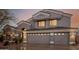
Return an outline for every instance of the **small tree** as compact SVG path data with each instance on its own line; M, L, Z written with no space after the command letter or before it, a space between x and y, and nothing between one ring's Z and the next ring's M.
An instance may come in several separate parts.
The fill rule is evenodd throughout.
M15 21L16 20L14 16L10 14L9 10L7 9L0 9L0 32L5 25L10 23L10 19L12 21Z

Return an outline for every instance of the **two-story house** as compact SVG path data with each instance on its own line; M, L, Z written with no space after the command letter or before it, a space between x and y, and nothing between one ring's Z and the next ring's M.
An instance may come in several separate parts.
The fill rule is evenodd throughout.
M27 43L32 44L53 44L57 45L58 44L62 45L63 44L68 45L70 41L70 32L71 26L70 28L71 22L71 16L73 15L66 13L65 13L61 11L54 10L50 9L45 9L43 10L42 10L33 15L30 21L29 20L30 25L29 28L25 28L27 31Z

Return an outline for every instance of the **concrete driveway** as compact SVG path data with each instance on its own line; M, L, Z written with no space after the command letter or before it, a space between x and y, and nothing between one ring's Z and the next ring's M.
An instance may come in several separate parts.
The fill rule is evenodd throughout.
M79 50L79 45L67 45L69 46L65 45L55 45L43 44L10 44L7 49L6 47L5 50L8 50L6 49L11 50ZM3 50L3 48L0 48L1 49Z

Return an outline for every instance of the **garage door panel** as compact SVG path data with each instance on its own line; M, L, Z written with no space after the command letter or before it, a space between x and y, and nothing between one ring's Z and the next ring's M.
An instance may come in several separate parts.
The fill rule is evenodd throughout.
M42 44L40 43L44 44L47 43L45 44L49 44L49 36L43 35L30 35L32 36L28 36L28 43L39 43Z
M69 38L68 33L64 33L64 35L58 35L54 38L55 42L55 44L68 44L68 40Z
M54 42L55 46L57 44L68 44L69 37L69 33L54 33L54 35L50 36L50 42Z

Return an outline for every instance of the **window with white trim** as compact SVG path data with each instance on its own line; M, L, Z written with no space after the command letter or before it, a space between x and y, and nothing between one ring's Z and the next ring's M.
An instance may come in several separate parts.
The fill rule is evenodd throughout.
M57 25L57 20L50 20L50 22L49 22L51 27L56 27Z
M45 21L38 21L38 27L42 27L41 28L45 27Z

